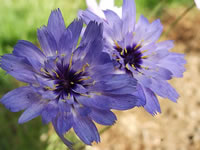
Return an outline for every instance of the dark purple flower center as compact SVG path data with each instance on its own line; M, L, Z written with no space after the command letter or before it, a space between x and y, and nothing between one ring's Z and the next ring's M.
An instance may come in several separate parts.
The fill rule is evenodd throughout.
M80 81L82 74L80 74L80 73L76 75L75 73L76 73L75 71L71 70L68 69L68 66L64 67L59 67L56 71L58 75L58 76L56 75L54 76L55 83L57 85L55 90L54 91L55 93L59 95L59 99L61 97L63 100L65 96L69 96L69 94L77 94L73 91L75 91L76 87L77 84L81 84L82 81Z
M88 80L90 78L88 77L86 72L79 70L80 71L75 71L70 67L72 66L68 65L58 64L60 63L56 64L56 69L54 70L48 71L48 69L43 70L42 72L44 73L43 76L44 77L52 81L54 81L54 88L46 87L45 86L45 90L49 90L54 91L54 92L57 96L57 99L66 99L66 97L70 98L72 94L73 95L79 95L83 94L76 91L78 84L79 84L84 87L87 87L83 83L84 80Z
M142 60L142 53L138 50L142 47L139 45L133 44L132 46L128 46L124 49L123 49L118 45L117 45L113 48L116 48L114 49L118 51L120 55L123 59L123 60L125 67L127 63L128 64L136 69L136 70L141 68ZM119 59L118 57L117 59Z

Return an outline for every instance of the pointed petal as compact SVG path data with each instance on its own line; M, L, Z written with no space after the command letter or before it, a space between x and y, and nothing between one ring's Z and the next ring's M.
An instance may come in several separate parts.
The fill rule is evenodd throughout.
M42 28L38 29L37 33L39 42L41 47L44 52L46 56L55 56L57 48L56 40L55 39L51 32L46 28L48 27L43 26Z
M174 102L176 102L179 96L179 95L176 91L168 82L163 80L159 80L152 78L152 83L150 87L149 88L158 95L164 98L167 98L173 101Z
M143 99L139 99L139 98L133 95L123 94L124 95L110 94L106 93L107 96L111 96L113 98L108 100L110 100L111 108L111 109L122 110L126 110L130 109L134 107L138 107L142 106L146 103Z
M160 37L162 33L163 29L163 27L159 19L155 20L154 22L150 23L149 22L144 16L140 16L140 17L136 25L135 34L134 39L135 37L134 42L136 42L137 43L142 41L143 45L145 45L156 42Z
M147 31L146 32L145 36L143 37L144 43L146 40L148 44L148 41L155 42L159 39L162 33L163 29L163 27L159 19L156 20L150 24Z
M112 111L108 110L92 109L91 113L89 115L91 119L100 124L105 125L110 125L114 124L117 119L115 115Z
M105 32L103 33L109 34L107 35L112 37L112 39L118 40L117 41L122 39L122 21L118 15L114 12L110 10L106 10L105 12L104 10L104 13L106 17L106 21L109 25L109 28L104 28ZM110 32L113 31L115 32Z
M97 81L100 80L102 80L105 75L109 74L114 71L114 67L112 61L111 63L107 63L102 65L95 65L95 67L90 67L88 70L88 72L90 72L92 78ZM102 58L101 56L99 57L103 59L101 61L105 60L104 61L106 62L106 58ZM98 61L98 57L97 60ZM96 62L98 63L100 62Z
M129 86L134 91L136 88L137 83L136 79L133 78L126 74L107 74L103 76L101 76L101 80L100 81L95 83L95 85L90 89L93 91L110 91L116 89L123 88ZM110 80L111 79L113 80Z
M99 134L95 125L91 120L85 117L75 116L74 115L74 120L73 127L75 132L84 143L88 145L91 145L92 142L96 141L97 143L101 141L100 140Z
M164 80L170 80L171 79L173 74L172 73L172 72L167 69L166 69L162 67L157 66L154 68L152 67L151 69L150 67L152 66L146 66L149 67L149 69L149 70L142 69L144 70L140 72L142 72L149 76L159 79Z
M108 110L111 109L111 105L109 100L108 102L109 97L104 96L100 96L93 94L95 95L91 97L93 98L91 98L83 96L79 97L78 100L79 103L86 106L95 108L104 110Z
M126 33L134 31L136 20L136 10L135 1L133 0L123 0L122 13L123 29L122 29L124 34L126 34Z
M95 64L100 66L101 64L102 66L106 64L108 67L109 68L110 68L110 73L112 69L110 67L109 67L111 63L113 63L111 60L111 59L108 53L103 52L99 55L100 56L96 58L95 63Z
M74 56L76 58L84 59L83 62L87 63L96 62L92 60L96 59L99 55L100 55L103 49L103 36L102 38L103 30L103 25L101 24L99 24L93 21L91 21L88 25L83 36L79 46L78 50L75 51Z
M71 150L73 150L72 147L73 143L72 143L65 138L63 134L59 132L57 122L57 118L55 118L52 123L55 130L58 135L65 145Z
M82 20L74 20L63 33L59 42L59 52L60 54L71 55L71 53L76 47L77 43L79 39L80 34L82 30L83 24Z
M33 91L29 86L25 87L21 87L16 89L9 92L5 95L4 95L0 101L6 108L13 112L17 112L27 108L28 107L33 103L39 100L35 93Z
M75 108L79 115L83 117L88 117L89 113L91 113L91 108L86 106L84 106L80 107L79 103L77 106L75 105L76 108Z
M94 93L91 98L85 97L83 96L78 99L78 100L80 103L89 107L92 107L103 110L113 109L120 110L127 110L133 108L133 107L138 106L136 107L143 106L145 103L145 101L143 101L137 98L136 96L128 94L112 94L108 92L109 93L103 93L103 95L99 95L97 91L97 94Z
M18 121L19 124L22 124L31 120L36 117L40 115L45 107L45 103L43 102L38 102L31 105L31 106L26 109L20 117Z
M29 42L28 41L20 40L21 41L17 41L19 42L15 45L13 53L14 55L19 56L26 57L28 59L33 57L40 62L43 62L45 58L45 56L40 49L36 47L36 46Z
M50 101L46 106L43 111L41 115L42 115L42 119L43 123L47 124L48 123L52 121L53 121L53 120L57 115L58 111L58 107L56 102L54 101Z
M25 57L35 69L40 69L42 64L43 64L45 59L46 59L45 55L43 54L41 50L31 43L27 41L20 40L15 46L14 49L13 53L16 57L17 56Z
M165 49L170 50L171 49L175 46L174 45L172 40L168 40L164 41L161 42L157 43L156 44L156 48L157 46L156 50L159 50L162 49L160 50Z
M102 53L101 53L103 49L103 39L101 38L96 37L96 39L88 44L88 51L83 61L90 64L94 63L98 63L96 61L96 58L100 56Z
M185 70L184 64L186 64L186 60L184 59L184 55L182 54L174 53L170 52L170 54L166 57L159 61L159 65L171 71L174 77L183 77L183 72L184 74Z
M146 98L142 85L138 83L136 89L133 93L133 96L134 94L137 98L138 96L138 99L144 103L145 106L146 102Z
M73 121L72 114L70 113L65 113L67 114L62 114L58 116L57 125L57 126L59 133L63 134L67 132L71 129Z
M147 88L143 88L145 93L146 99L146 104L144 106L145 110L151 114L152 115L156 115L157 113L161 113L160 105L156 96L151 90Z
M145 37L146 31L146 30L150 24L148 20L147 21L147 17L146 19L143 15L141 15L136 25L135 30L134 42L137 43L143 40L144 35Z
M51 32L55 39L57 43L58 44L61 37L65 29L66 29L63 17L61 12L59 8L56 10L52 11L48 21L48 25L47 26L48 30Z
M1 61L0 67L5 70L9 74L16 78L16 79L21 81L24 82L31 83L35 83L36 81L34 75L35 73L33 68L30 63L26 59L22 57L18 57L11 54L6 54L0 58L0 63Z
M102 38L103 34L103 25L101 24L99 24L95 21L91 21L87 26L87 27L82 38L80 45L82 44L86 44L86 43L94 41L94 39Z
M92 11L91 10L87 10L83 11L81 9L78 13L78 17L82 19L83 19L83 21L87 24L89 24L90 21L95 21L99 23L102 23L103 21L101 17L103 16L98 16L98 14L96 14Z

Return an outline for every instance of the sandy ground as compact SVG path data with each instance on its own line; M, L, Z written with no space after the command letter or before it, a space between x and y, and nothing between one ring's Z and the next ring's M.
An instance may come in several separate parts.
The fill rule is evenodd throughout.
M135 108L131 110L122 112L117 112L118 121L112 128L105 132L101 136L101 143L93 146L93 147L88 146L86 149L89 150L200 150L200 92L199 88L200 82L200 34L198 34L200 30L199 28L200 22L200 13L196 10L194 10L182 20L171 33L168 38L175 40L175 48L172 50L178 52L186 53L186 57L187 63L186 68L187 70L184 74L184 78L180 79L175 79L171 81L172 85L176 88L180 95L180 97L177 104L165 99L160 98L162 113L154 117L145 112L143 108ZM173 17L170 21L170 19L173 15L171 14L167 14L169 20L163 22L169 22L173 21Z

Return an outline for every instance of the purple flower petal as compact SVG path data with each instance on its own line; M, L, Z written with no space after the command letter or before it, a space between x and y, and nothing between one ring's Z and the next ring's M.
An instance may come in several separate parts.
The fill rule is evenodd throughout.
M174 102L176 102L179 96L179 95L176 91L167 81L161 80L152 79L152 83L150 87L149 88L154 92L160 96L166 98L167 98L173 101Z
M52 122L54 128L56 132L65 145L71 150L73 150L72 148L72 144L74 143L69 142L64 136L63 134L58 131L57 120L57 118L55 118Z
M86 24L89 24L90 21L95 21L99 23L103 22L102 21L102 19L98 16L93 13L89 10L81 11L81 9L78 13L79 18L82 18Z
M172 72L174 77L183 77L183 72L184 74L185 70L184 64L186 64L186 60L184 59L184 55L176 53L170 53L168 56L159 61L159 65L171 71Z
M58 116L57 123L57 128L59 133L63 134L67 132L67 131L71 129L73 120L73 117L71 113L66 113L64 114L60 113L62 114Z
M104 32L110 35L107 36L110 36L119 40L122 38L122 21L118 15L114 12L110 10L106 10L105 12L104 10L104 13L106 17L106 21L109 25L109 28L105 28L104 30L105 30ZM119 31L117 32L111 32L113 31L109 29L111 28L115 31Z
M147 88L144 88L143 87L146 98L146 104L144 106L145 110L148 112L153 115L156 115L157 113L161 113L160 105L156 96L151 90Z
M41 116L42 114L42 119L43 123L47 124L48 123L51 121L53 121L53 119L57 116L58 108L57 103L54 101L49 102L45 107L44 110L43 109Z
M1 98L0 102L8 109L13 112L17 112L23 110L32 105L32 103L36 102L37 100L38 102L38 98L36 94L37 93L34 93L32 89L30 89L32 88L28 86L26 87L21 87L16 89L9 92Z
M40 45L46 56L54 56L56 54L57 46L56 41L54 37L51 32L46 28L48 27L43 26L42 28L38 29L37 33L39 42L40 42Z
M13 52L14 55L16 56L27 57L25 58L30 59L31 57L35 58L35 61L40 61L38 62L43 63L44 59L45 59L45 55L43 54L41 50L31 43L27 41L21 40L15 45Z
M43 54L41 50L31 43L27 41L20 40L19 42L18 40L18 42L14 48L13 54L16 56L25 57L35 69L40 69L42 64L43 64L45 59L46 59L44 54Z
M22 57L18 57L11 54L7 54L3 56L2 56L0 60L1 64L0 63L0 67L6 71L7 71L7 73L11 75L17 79L23 82L31 83L35 83L36 81L34 75L34 69L31 65L26 59Z
M71 53L76 47L80 34L82 30L83 24L81 20L77 20L73 21L68 27L67 30L64 31L59 41L59 52L60 54L71 55Z
M59 8L56 10L52 11L48 21L48 25L47 26L48 30L52 33L57 43L58 44L61 37L65 29L66 29L63 17Z
M136 19L136 8L134 0L123 0L122 13L122 19L123 23L122 32L125 34L129 32L133 32L135 27Z
M97 109L93 109L89 115L91 118L91 119L100 124L105 125L110 125L114 124L117 119L114 113L109 110L103 110Z
M20 124L27 122L40 115L45 107L45 103L43 102L36 102L38 103L33 103L31 106L26 109L20 117L18 121L19 125Z
M74 130L80 139L85 143L89 145L91 145L92 142L96 141L97 143L100 142L100 138L96 127L94 123L89 119L85 117L76 116L75 115L74 120L73 126Z

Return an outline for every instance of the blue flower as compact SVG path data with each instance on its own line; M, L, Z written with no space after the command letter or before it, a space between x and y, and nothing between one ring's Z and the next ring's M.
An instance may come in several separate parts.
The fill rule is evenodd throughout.
M72 127L78 136L85 144L91 145L93 141L99 142L100 138L96 127L93 121L103 125L111 125L115 123L116 117L110 109L123 110L129 109L136 106L140 106L144 105L145 101L140 100L135 96L129 93L136 90L136 80L124 74L114 74L114 66L107 53L102 52L103 47L102 24L98 24L94 22L90 22L87 27L80 42L79 46L77 46L83 26L82 20L75 20L66 28L62 15L59 9L52 12L48 21L48 25L38 29L38 38L42 51L28 41L19 41L16 45L12 54L6 54L1 57L1 68L18 80L27 83L27 86L18 88L10 92L3 96L0 102L6 106L10 111L15 112L25 110L19 119L19 124L24 123L40 115L44 123L52 122L54 128L58 135L69 148L73 144L64 138L64 134Z
M156 95L169 99L176 102L179 96L173 87L166 81L176 77L182 77L185 70L184 65L186 62L184 59L184 55L168 51L173 47L173 41L169 41L157 42L162 32L163 28L159 20L157 20L151 23L142 15L136 24L136 9L134 0L124 0L122 8L122 17L120 18L114 11L108 10L103 11L105 18L101 18L97 13L96 14L89 10L79 12L79 17L83 19L86 24L90 21L94 20L104 25L105 50L115 62L116 67L120 70L132 76L138 80L138 94L141 99L146 99L146 103L144 107L150 114L154 115L161 112L159 103ZM99 10L95 12L99 12Z

